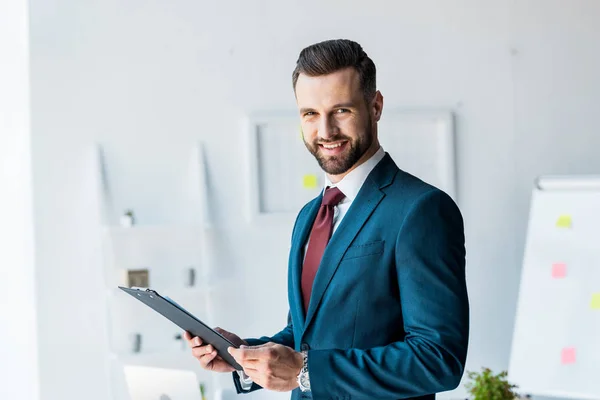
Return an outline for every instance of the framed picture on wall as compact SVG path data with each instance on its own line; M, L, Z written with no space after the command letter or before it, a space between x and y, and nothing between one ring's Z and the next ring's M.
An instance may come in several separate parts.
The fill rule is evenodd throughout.
M249 216L251 221L261 220L261 221L293 218L304 205L320 193L324 184L324 175L317 162L304 145L299 117L295 111L252 114L247 120L248 160L248 198Z

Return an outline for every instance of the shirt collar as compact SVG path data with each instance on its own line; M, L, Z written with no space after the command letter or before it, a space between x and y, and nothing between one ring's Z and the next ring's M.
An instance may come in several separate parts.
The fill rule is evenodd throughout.
M384 158L385 152L381 146L373 156L346 175L343 179L336 184L332 184L326 174L325 179L325 188L330 187L338 187L341 192L346 196L346 200L351 202L355 199L368 176L378 163Z

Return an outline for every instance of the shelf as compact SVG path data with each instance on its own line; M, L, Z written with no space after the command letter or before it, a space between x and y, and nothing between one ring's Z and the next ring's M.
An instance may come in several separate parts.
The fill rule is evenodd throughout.
M172 298L176 295L185 295L185 296L197 294L199 295L203 295L212 290L210 287L206 287L198 286L199 287L185 288L177 288L155 289L161 296L167 296ZM113 288L106 288L107 295L112 296L124 294L130 296L117 287Z
M160 288L150 287L155 290L162 296L167 296L175 300L175 297L187 297L191 295L204 295L227 288L231 287L230 281L220 280L212 283L202 284L192 287L170 287ZM127 294L117 287L111 287L106 289L107 295L111 297Z
M201 225L172 225L167 224L163 225L134 225L130 227L126 227L117 225L107 226L102 227L104 232L110 234L132 235L147 234L163 234L177 232L185 232L192 233L196 232L200 234L208 228Z
M195 269L197 279L206 276L208 272L209 249L204 245L204 236L201 228L195 227L182 228L174 226L148 226L127 228L121 227L107 228L104 246L107 281L112 285L117 281L122 282L122 276L117 275L132 269L148 269L150 273L150 286L157 286L155 282L162 282L168 286L176 285L179 278L182 285L186 282L185 273L190 267Z

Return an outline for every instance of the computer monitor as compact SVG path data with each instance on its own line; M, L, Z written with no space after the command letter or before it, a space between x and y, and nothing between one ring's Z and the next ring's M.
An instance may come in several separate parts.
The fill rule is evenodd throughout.
M127 365L123 367L129 394L131 400L202 400L199 384L195 373L188 370L167 369L141 366L131 366Z

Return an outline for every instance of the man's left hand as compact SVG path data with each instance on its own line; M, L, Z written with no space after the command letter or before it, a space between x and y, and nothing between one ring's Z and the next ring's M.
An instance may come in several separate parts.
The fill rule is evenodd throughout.
M298 387L297 378L303 366L303 357L301 353L295 351L289 347L270 342L263 345L250 347L242 346L238 349L231 347L227 350L243 368L245 373L256 383L266 389L283 392L290 391Z

